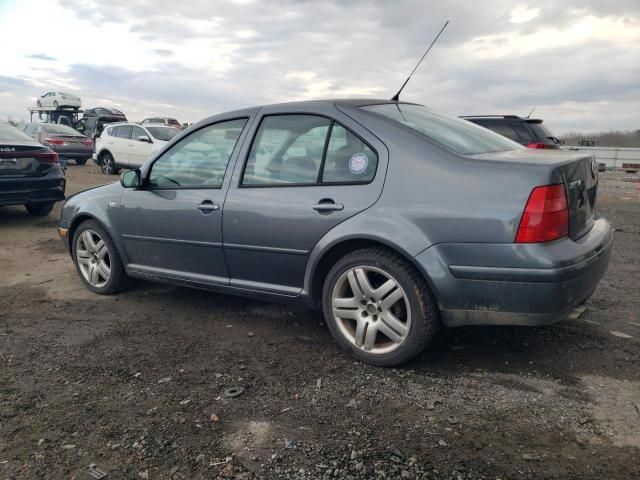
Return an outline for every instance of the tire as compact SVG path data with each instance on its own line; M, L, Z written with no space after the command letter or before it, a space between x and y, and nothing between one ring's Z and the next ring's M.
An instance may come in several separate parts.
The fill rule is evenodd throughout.
M116 165L113 157L110 153L106 152L100 156L100 165L101 169L104 174L116 175L119 171L119 169Z
M42 106L41 102L39 99L37 102L37 108L41 108Z
M45 216L49 214L52 210L54 206L54 202L45 202L41 203L36 203L26 204L25 207L28 212L29 213L34 216Z
M85 165L87 163L88 159L89 158L76 158L75 161L76 164L79 165Z
M357 359L370 364L387 367L401 364L421 353L434 337L440 325L439 311L426 281L413 267L398 255L383 248L372 248L355 251L344 256L330 269L323 286L322 305L325 320L334 338L341 347ZM366 304L361 300L367 297ZM363 282L363 274L367 281Z
M59 105L57 101L54 101L53 104L54 110L58 110L59 109Z
M130 280L126 273L119 253L109 234L100 223L94 220L87 220L79 225L74 233L71 246L73 261L81 280L88 289L98 294L107 295L113 294L127 288L130 284ZM105 274L105 267L108 267L108 275Z

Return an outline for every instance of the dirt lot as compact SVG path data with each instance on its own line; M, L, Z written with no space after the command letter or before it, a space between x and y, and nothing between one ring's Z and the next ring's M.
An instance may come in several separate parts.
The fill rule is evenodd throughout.
M20 208L1 208L0 302L0 478L89 479L87 467L94 463L112 479L207 478L429 478L433 479L590 478L640 479L640 183L625 181L622 174L606 173L602 175L600 209L618 230L610 269L581 318L544 328L462 328L441 334L430 351L402 369L381 369L357 363L339 351L317 313L186 289L141 283L117 297L99 297L84 289L54 230L58 209L47 219L31 218ZM94 165L72 166L67 171L70 192L110 181ZM225 398L225 389L237 386L245 388L241 396Z

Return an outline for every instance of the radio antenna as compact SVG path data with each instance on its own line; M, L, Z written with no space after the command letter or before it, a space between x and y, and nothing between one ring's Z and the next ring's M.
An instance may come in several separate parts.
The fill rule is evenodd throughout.
M533 107L533 108L527 116L526 118L529 119L535 110L536 108L536 106Z
M426 51L416 65L397 93L392 97L391 101L399 101L399 97L402 91L409 81L421 63L434 45L438 39L449 23L449 20L447 20L440 31L431 43Z

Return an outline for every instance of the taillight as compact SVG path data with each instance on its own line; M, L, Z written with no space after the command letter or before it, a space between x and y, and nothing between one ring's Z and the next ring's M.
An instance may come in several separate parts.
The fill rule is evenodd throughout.
M538 149L550 149L551 147L550 145L543 143L530 143L526 145L527 148Z
M46 142L49 144L62 145L65 143L64 139L56 138L45 138L45 142Z
M541 243L567 237L569 220L566 191L563 184L536 186L532 191L525 207L515 239L515 243Z
M57 153L53 152L48 152L44 153L38 153L33 155L34 158L43 163L56 164L60 163L59 162L59 158Z
M82 144L83 143L85 145L92 145L92 140L87 138L88 139L83 140Z

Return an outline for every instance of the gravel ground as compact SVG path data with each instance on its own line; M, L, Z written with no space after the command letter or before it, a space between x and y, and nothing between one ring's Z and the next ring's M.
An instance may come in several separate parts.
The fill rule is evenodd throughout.
M99 297L84 289L54 230L59 209L45 219L29 217L21 208L1 208L0 295L0 478L89 478L87 468L92 463L115 479L261 478L265 479L380 478L479 479L543 478L640 479L640 183L623 174L608 172L601 176L600 210L616 226L616 241L609 271L581 317L544 328L491 327L459 328L442 333L426 353L401 369L382 369L358 363L338 351L318 313L188 289L137 282L133 289L114 297ZM110 181L93 164L68 170L69 190L75 191ZM227 397L224 392L233 386L244 389L238 397Z

